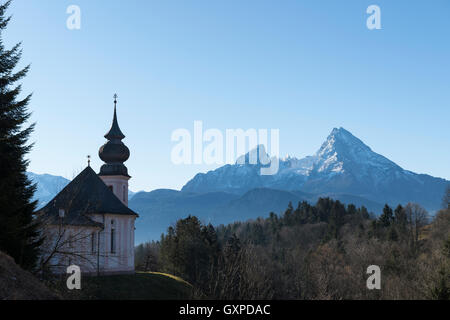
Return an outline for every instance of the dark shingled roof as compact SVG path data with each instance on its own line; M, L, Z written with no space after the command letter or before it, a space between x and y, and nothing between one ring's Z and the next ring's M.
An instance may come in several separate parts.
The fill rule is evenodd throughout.
M59 224L59 209L65 209L64 223L68 225L78 225L98 227L102 227L102 224L94 221L87 216L90 214L108 214L131 215L138 216L135 212L122 203L98 176L91 167L88 166L74 179L51 201L44 207L37 212L37 215L45 220L49 224Z

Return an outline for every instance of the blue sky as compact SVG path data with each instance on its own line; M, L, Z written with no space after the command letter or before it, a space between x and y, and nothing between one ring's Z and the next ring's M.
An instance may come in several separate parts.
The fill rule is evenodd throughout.
M97 171L102 162L96 155L112 119L112 96L116 91L119 96L118 112L120 127L127 137L124 141L131 150L131 158L126 164L131 175L130 186L132 190L151 190L157 188L179 188L197 173L218 167L203 165L173 165L170 158L172 147L171 132L179 127L193 130L194 120L202 120L205 129L250 128L280 128L280 153L301 157L315 153L333 127L344 127L372 148L406 169L450 179L450 132L449 128L450 110L450 19L450 2L446 0L424 1L288 1L206 1L165 1L15 0L10 10L13 19L3 38L7 46L22 40L24 50L22 63L32 63L32 70L24 81L24 93L34 92L30 108L37 126L32 138L36 145L30 155L30 171L72 177L85 167L87 153L93 156L92 165ZM381 7L381 30L368 30L366 9L371 3ZM81 30L66 29L67 7L74 4L81 8Z

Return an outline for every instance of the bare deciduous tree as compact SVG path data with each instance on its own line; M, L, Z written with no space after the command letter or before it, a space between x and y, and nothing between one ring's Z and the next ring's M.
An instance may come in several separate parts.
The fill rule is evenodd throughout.
M429 215L427 211L423 207L418 204L414 203L408 203L404 208L408 222L411 243L413 250L416 250L419 242L420 233L423 228L429 221Z
M41 233L45 239L41 248L40 267L38 272L44 273L48 272L53 273L59 271L62 267L66 267L72 263L83 265L93 272L100 273L101 269L100 262L100 258L107 257L114 260L117 264L122 265L122 261L124 257L117 253L110 255L101 251L101 238L107 231L97 226L84 226L74 225L67 223L64 216L55 219L53 216L44 214L38 217L41 228ZM73 205L74 197L62 208L64 213L69 213ZM91 202L85 202L85 208L79 211L84 212L91 206Z
M92 249L89 249L87 244L91 238L92 234L83 229L75 229L62 223L55 225L47 223L42 225L42 233L46 240L41 248L40 272L46 272L48 271L52 273L64 266L73 262L82 262L94 269L96 266L97 260L95 254L97 253L98 247L93 253ZM97 235L96 239L98 239L98 232L95 232Z
M443 206L443 209L450 209L450 185L447 185L446 190L444 194L442 206Z

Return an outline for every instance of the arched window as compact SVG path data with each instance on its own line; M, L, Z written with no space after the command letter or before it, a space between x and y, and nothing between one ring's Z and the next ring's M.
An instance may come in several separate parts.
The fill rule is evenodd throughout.
M124 203L126 200L126 188L127 187L123 186L123 199Z
M113 193L113 187L114 186L110 185L108 187Z

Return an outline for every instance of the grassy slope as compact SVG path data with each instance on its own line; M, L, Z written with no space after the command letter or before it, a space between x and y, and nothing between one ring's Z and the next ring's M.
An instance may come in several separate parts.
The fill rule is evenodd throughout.
M24 270L14 262L14 259L0 251L0 300L15 300L58 299L61 297L53 292L29 272Z
M191 292L192 288L190 284L179 278L174 276L160 273L146 272L138 272L134 275L121 275L94 277L83 277L81 283L81 290L75 290L69 291L65 286L65 282L61 284L59 290L65 299L81 299L124 300L165 300L188 299L191 297Z

